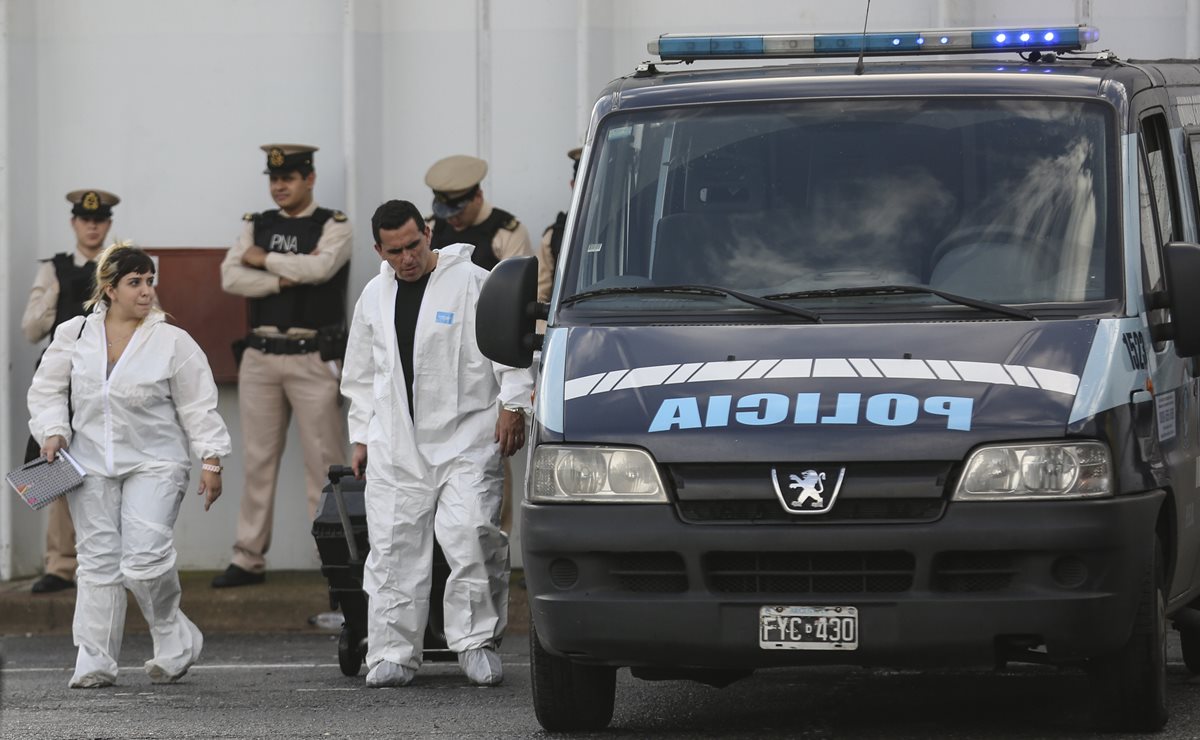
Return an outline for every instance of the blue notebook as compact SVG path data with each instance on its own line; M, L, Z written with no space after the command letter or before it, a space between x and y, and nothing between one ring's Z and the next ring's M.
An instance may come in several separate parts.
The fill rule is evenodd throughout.
M48 462L44 457L40 457L7 474L7 481L29 506L35 510L41 509L60 497L82 485L85 471L66 451L60 449L54 462Z

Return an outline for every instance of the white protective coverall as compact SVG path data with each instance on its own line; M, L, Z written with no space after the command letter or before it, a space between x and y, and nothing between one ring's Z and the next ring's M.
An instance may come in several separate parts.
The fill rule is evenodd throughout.
M74 644L79 647L73 684L89 675L115 681L125 619L126 587L132 592L151 629L155 657L145 665L152 678L174 680L196 661L202 646L202 634L179 609L180 592L172 530L188 483L192 455L201 459L228 455L232 451L229 433L217 410L217 389L205 354L186 332L165 322L162 311L152 311L133 334L123 354L108 376L104 319L108 307L101 302L93 313L64 322L56 331L28 390L31 434L40 445L53 435L63 435L72 455L87 473L83 487L66 495L77 532L78 590L73 626ZM68 410L68 380L73 415Z
M503 470L494 431L502 405L529 407L533 381L531 371L495 364L482 354L475 340L475 314L480 288L489 273L470 262L471 245L457 244L438 250L439 259L426 287L416 325L413 358L413 403L415 414L410 416L395 329L396 274L385 260L358 300L350 330L341 388L348 400L350 441L368 445L365 496L370 548L365 564L364 589L369 597L367 662L369 670L384 661L415 670L421 663L423 633L428 615L434 533L450 567L444 599L446 645L455 653L494 645L506 626L509 570L507 535L499 529Z

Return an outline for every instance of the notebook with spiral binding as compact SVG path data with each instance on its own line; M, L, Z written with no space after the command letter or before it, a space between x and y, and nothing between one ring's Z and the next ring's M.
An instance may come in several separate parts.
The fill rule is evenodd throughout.
M54 462L48 462L44 457L40 457L7 474L7 481L29 506L35 510L41 509L60 497L82 485L85 471L66 451L60 450Z

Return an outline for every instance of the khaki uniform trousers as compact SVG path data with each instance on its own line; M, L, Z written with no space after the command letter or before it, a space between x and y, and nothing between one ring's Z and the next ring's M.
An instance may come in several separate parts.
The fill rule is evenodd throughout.
M302 531L292 532L295 536L308 536L330 465L346 463L346 427L340 401L339 381L328 363L320 360L318 353L292 354L269 354L247 347L240 366L238 383L240 415L244 444L245 486L243 490L232 563L248 571L260 574L265 568L265 555L270 546L277 479L291 415L295 413L305 463L307 501L309 518Z
M46 533L45 572L68 581L74 581L77 565L77 556L75 544L75 530L71 518L66 496L54 500L47 508L48 516Z
M75 530L70 514L66 497L59 497L46 508L48 514L44 560L44 572L69 581L74 581L77 567L77 556L75 542ZM24 462L29 462L40 457L40 447L31 436L28 440Z

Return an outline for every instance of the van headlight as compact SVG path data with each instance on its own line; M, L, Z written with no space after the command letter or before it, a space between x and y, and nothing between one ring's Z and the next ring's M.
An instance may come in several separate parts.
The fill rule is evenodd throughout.
M1107 446L1098 442L1063 442L983 447L975 450L968 459L953 496L958 501L983 500L1036 500L1086 498L1109 496L1113 491L1111 458Z
M589 447L542 445L535 450L529 500L535 502L602 502L625 503L664 503L668 501L665 489L654 461L645 450L630 448Z

